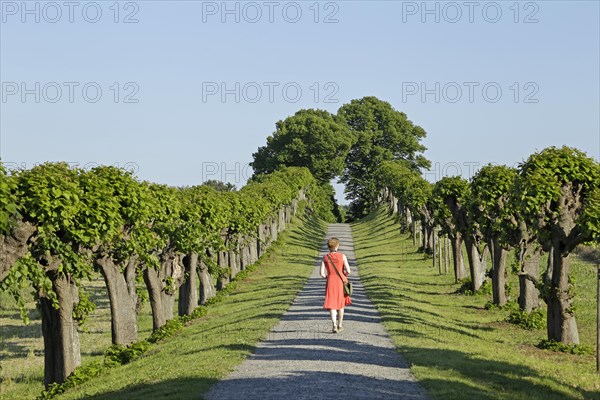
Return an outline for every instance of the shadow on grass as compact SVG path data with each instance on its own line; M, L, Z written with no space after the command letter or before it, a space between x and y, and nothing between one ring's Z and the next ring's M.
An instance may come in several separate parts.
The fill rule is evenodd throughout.
M413 361L413 367L427 367L455 371L456 379L424 379L423 382L435 398L443 399L448 397L455 398L459 395L464 399L493 400L499 399L526 398L533 400L557 400L578 399L582 397L586 399L600 399L600 393L581 389L542 375L537 371L526 366L493 360L485 360L472 357L468 354L460 351L419 347L402 347L398 350ZM566 392L549 387L548 383L554 386L567 386L573 391L581 395L576 397ZM532 378L545 383L543 385L532 381ZM471 384L465 384L464 379L470 380Z
M470 323L448 316L425 305L430 300L457 296L446 292L457 285L450 282L443 283L432 275L431 269L422 268L422 264L406 260L413 255L414 249L404 245L407 239L399 233L395 238L391 231L394 221L378 210L360 222L372 226L355 225L359 237L355 242L358 251L367 253L368 257L359 257L359 262L365 261L366 273L361 277L372 301L377 304L389 331L394 337L398 352L411 362L413 370L419 371L420 380L434 399L535 400L600 399L600 392L592 390L594 386L584 389L575 381L565 381L558 376L549 375L531 363L524 364L494 357L493 353L486 356L471 349L471 343L475 346L488 346L492 350L496 344L493 333L498 328L476 322ZM373 246L373 225L380 228L379 236L386 244L378 243L383 253L391 247L398 249L397 260L411 270L409 274L395 273L389 257L382 254L373 255L377 250L377 245ZM463 305L453 304L458 310L467 308L472 313L477 313L485 308L472 305ZM400 273L409 270L400 268Z
M139 399L151 399L166 398L182 400L189 399L200 399L202 393L206 392L211 385L218 381L217 379L207 378L179 378L175 379L170 379L155 383L145 383L129 386L123 389L114 391L108 391L104 393L93 395L87 395L85 399L102 400L110 400L119 399L130 400Z

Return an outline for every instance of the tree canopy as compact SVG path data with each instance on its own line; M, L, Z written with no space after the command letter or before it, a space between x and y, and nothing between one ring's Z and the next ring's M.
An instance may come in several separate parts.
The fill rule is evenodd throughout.
M425 129L413 124L404 113L396 110L387 102L379 100L375 97L365 97L358 100L353 100L339 109L337 115L347 126L355 138L354 143L347 155L345 166L341 181L346 184L346 195L352 202L352 210L357 218L371 210L377 195L377 187L376 170L382 162L393 160L406 160L417 168L428 168L431 164L421 153L427 149L420 142L426 135Z
M270 173L282 166L288 166L307 167L317 180L323 182L328 182L343 172L345 156L352 145L353 139L345 125L339 122L337 118L326 111L311 109L305 109L297 112L292 116L276 123L276 131L267 138L267 144L259 148L253 155L254 160L251 164L256 174Z

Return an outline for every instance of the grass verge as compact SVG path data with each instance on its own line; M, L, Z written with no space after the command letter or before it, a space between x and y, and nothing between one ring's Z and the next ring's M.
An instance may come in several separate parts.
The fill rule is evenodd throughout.
M411 366L411 370L432 398L447 400L478 399L535 400L600 399L600 378L595 372L595 355L574 355L543 350L535 347L545 336L545 329L526 330L505 321L510 311L506 309L485 309L485 304L490 298L486 295L467 296L455 293L460 285L455 284L452 273L441 275L431 265L431 259L424 260L408 236L399 233L399 225L382 209L352 226L360 276L368 295L380 312L385 326L399 351ZM577 282L575 302L582 344L594 345L595 332L595 290L594 265L574 258L572 269ZM510 276L514 287L515 276Z
M221 301L208 307L206 316L192 322L172 337L152 347L140 358L129 364L111 369L55 398L60 399L111 399L115 398L136 399L143 398L148 399L169 397L180 399L198 399L217 381L227 375L238 364L254 351L256 343L264 338L288 308L314 268L315 262L325 231L325 225L313 219L295 219L290 227L280 235L279 240L259 262L257 268L245 279L237 283L235 290ZM2 391L2 399L23 399L38 395L41 390L40 381L34 381L28 385L18 382ZM83 363L98 360L98 354ZM37 370L37 374L41 377L42 371ZM108 340L110 343L110 330L108 330Z

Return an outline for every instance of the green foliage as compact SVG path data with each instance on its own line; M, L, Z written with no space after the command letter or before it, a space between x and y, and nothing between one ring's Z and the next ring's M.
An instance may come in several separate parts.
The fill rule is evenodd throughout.
M556 352L560 352L573 354L578 355L587 355L594 354L594 350L591 346L583 345L568 344L551 340L547 340L543 339L537 346L538 348L552 351Z
M422 177L420 172L416 165L406 160L396 160L392 161L385 161L376 169L376 177L381 188L388 187L399 201L409 207L413 213L418 214L427 206L431 198L432 190L432 185Z
M84 328L87 318L97 307L95 303L91 301L89 294L79 287L79 301L75 306L73 310L73 318L79 323L79 327Z
M149 343L155 343L165 338L172 336L176 333L183 327L183 323L177 318L173 318L165 323L164 325L157 329L152 333L148 339Z
M480 169L473 177L470 184L471 190L469 198L469 211L474 219L480 226L486 240L490 240L493 238L500 237L510 223L512 215L511 210L507 206L510 194L513 192L514 185L518 175L516 169L505 166L497 166L489 164Z
M91 269L85 258L85 254L77 251L80 244L90 244L90 235L84 234L90 226L86 226L90 221L78 218L82 211L87 205L81 201L84 193L79 184L79 170L72 168L66 163L45 163L34 167L30 170L19 171L16 175L17 183L17 196L20 200L24 219L33 223L38 226L36 241L30 248L31 255L39 262L44 262L49 257L55 257L62 261L59 271L76 279L89 276Z
M326 111L320 110L307 109L298 111L294 115L276 123L276 131L267 138L267 145L261 147L253 155L254 160L251 164L256 174L262 174L274 172L282 166L307 167L317 180L323 183L328 183L335 177L341 174L343 170L345 158L353 140L346 125L339 122L337 118Z
M543 328L546 326L546 318L544 314L541 309L536 309L528 313L528 312L515 308L517 309L512 310L506 320L508 322L519 326L525 329L531 330Z
M334 213L336 205L334 194L335 196L335 191L331 184L327 183L323 183L321 184L316 184L309 188L308 194L311 200L311 209L318 218L326 222L336 222L338 219Z
M442 233L452 236L458 231L465 234L469 226L467 219L467 209L468 199L470 195L470 187L468 182L459 176L454 177L444 177L434 184L432 195L432 203L435 219L442 229Z
M458 281L459 287L455 293L462 294L467 296L482 295L488 296L492 294L492 286L490 280L485 280L477 291L473 292L472 287L472 283L471 278L465 278Z
M421 153L427 149L419 142L427 136L424 129L413 124L404 113L397 111L387 102L382 101L374 97L365 97L358 100L353 100L339 109L337 114L341 121L345 122L355 138L354 143L347 155L345 167L341 182L346 184L347 197L352 201L351 210L355 218L359 218L367 214L374 206L377 194L378 183L376 177L377 167L385 161L398 160L405 160L416 167L428 168L430 164Z
M517 195L520 200L524 215L536 229L542 241L551 241L557 232L568 230L559 235L571 237L564 243L566 255L578 244L587 241L597 240L600 230L599 204L600 200L599 188L600 184L600 165L594 160L579 150L565 146L561 148L550 147L531 155L526 162L520 166L520 174L522 178L517 189ZM576 223L578 230L571 232L572 222Z
M32 292L32 286L38 289L36 294L42 295L50 300L55 308L58 308L58 300L52 286L52 282L29 253L25 256L18 260L5 278L0 283L0 292L6 293L14 299L19 309L22 320L26 324L30 323L27 311L25 308L25 299L22 295L28 291Z
M15 221L19 216L17 201L15 194L16 182L14 178L8 176L4 167L0 161L0 235L3 235L9 232Z
M99 376L109 367L103 361L98 361L82 367L75 369L71 375L61 384L54 383L50 384L46 390L43 390L41 394L37 398L37 400L46 400L51 399L69 389L79 385L84 382L85 382L94 377Z
M228 182L224 182L217 180L207 180L201 185L210 187L219 192L229 192L236 191L236 186L233 184Z
M148 340L142 340L128 346L118 345L114 345L105 351L105 363L114 363L118 365L123 365L128 363L134 360L140 356L144 353L150 348L151 344Z

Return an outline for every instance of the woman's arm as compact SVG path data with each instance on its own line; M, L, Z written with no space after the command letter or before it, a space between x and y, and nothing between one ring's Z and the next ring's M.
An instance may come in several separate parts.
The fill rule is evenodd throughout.
M346 256L345 253L343 256L344 268L347 274L347 275L351 274L351 270Z
M322 278L326 278L327 275L326 274L325 264L323 260L321 263L320 271L320 275Z

